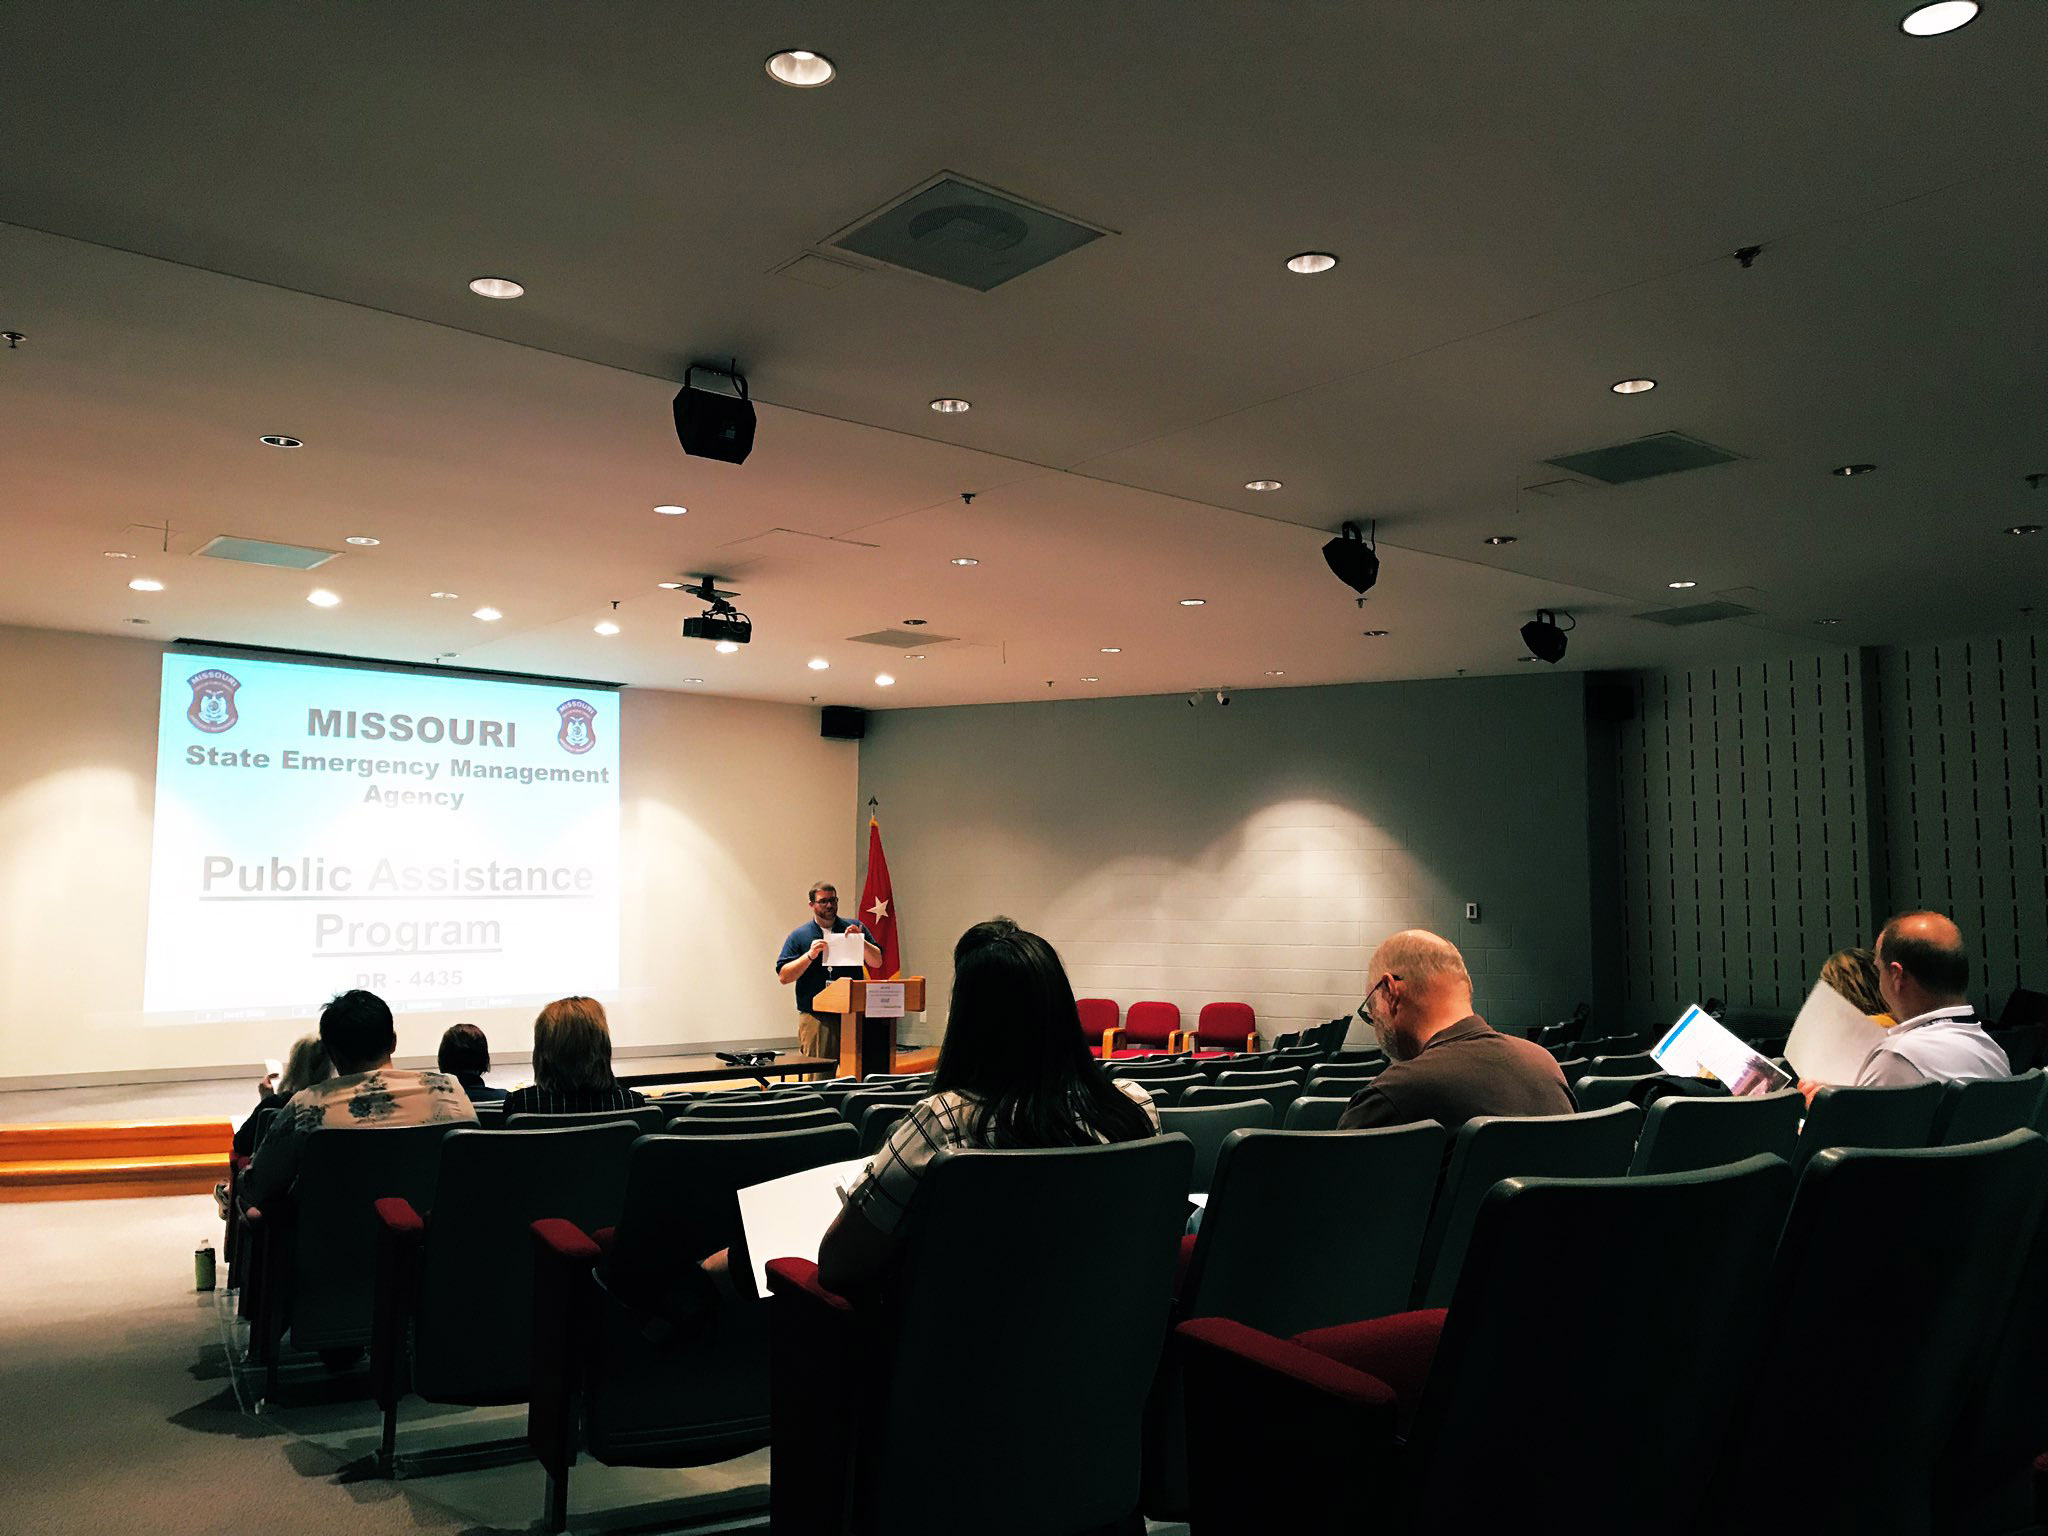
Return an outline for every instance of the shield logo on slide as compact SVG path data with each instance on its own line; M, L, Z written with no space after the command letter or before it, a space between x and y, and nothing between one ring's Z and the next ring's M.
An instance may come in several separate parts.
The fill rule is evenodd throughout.
M239 721L234 697L241 684L233 675L218 669L207 669L187 679L193 691L186 718L201 732L216 734L229 730Z
M592 705L582 699L570 699L557 706L562 721L558 734L558 743L568 752L579 755L590 751L597 742L593 723L597 712Z

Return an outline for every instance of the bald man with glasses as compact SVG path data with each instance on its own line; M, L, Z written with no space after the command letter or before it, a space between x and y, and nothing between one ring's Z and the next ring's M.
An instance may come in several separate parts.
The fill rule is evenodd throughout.
M1448 940L1424 930L1407 930L1391 936L1376 949L1367 971L1371 981L1358 1013L1371 1025L1390 1064L1352 1099L1338 1122L1339 1129L1365 1129L1435 1120L1454 1134L1467 1120L1480 1115L1534 1116L1573 1113L1576 1107L1555 1058L1532 1042L1498 1033L1473 1011L1471 977L1460 953Z

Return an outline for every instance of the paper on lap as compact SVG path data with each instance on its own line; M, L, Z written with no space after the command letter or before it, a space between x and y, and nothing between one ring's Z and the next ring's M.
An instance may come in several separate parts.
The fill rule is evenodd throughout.
M1736 1096L1768 1092L1788 1086L1792 1079L1698 1006L1692 1004L1651 1052L1663 1072L1683 1076L1709 1076L1723 1083Z
M822 1237L844 1203L845 1191L870 1160L858 1158L812 1168L737 1190L737 1199L758 1294L768 1295L766 1265L773 1258L798 1258L816 1261Z
M1828 1084L1853 1084L1866 1060L1887 1034L1886 1028L1865 1015L1825 981L1817 982L1796 1018L1786 1046L1786 1056L1802 1079Z

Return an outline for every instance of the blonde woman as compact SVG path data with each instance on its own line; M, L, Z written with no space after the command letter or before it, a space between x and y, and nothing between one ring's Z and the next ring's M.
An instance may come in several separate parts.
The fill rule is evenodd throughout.
M505 1098L505 1113L574 1113L628 1109L646 1104L645 1096L616 1082L611 1065L611 1039L605 1011L596 999L578 996L559 999L545 1006L535 1020L533 1062L535 1085L515 1090Z
M1869 948L1848 948L1831 955L1821 968L1820 977L1862 1013L1888 1028L1897 1022L1890 1014L1879 989L1875 953Z
M259 1082L259 1104L234 1135L232 1146L235 1153L244 1156L252 1155L256 1147L257 1128L265 1110L279 1108L300 1090L325 1081L335 1074L323 1043L317 1035L308 1035L297 1040L289 1051L282 1072L273 1085L268 1077Z

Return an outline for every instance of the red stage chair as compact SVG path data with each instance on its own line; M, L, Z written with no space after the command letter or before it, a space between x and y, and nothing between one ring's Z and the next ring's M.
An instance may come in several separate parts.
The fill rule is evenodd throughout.
M1104 1058L1115 1050L1121 1015L1120 1005L1113 1000L1101 998L1082 998L1077 1000L1081 1031L1092 1054Z
M1219 1049L1237 1051L1256 1051L1259 1045L1255 1013L1250 1005L1239 1002L1218 1002L1202 1005L1190 1043L1195 1049Z
M1185 1043L1179 1006L1173 1003L1156 1001L1140 1001L1132 1004L1126 1013L1123 1028L1116 1032L1116 1047L1106 1054L1131 1055L1180 1051Z

